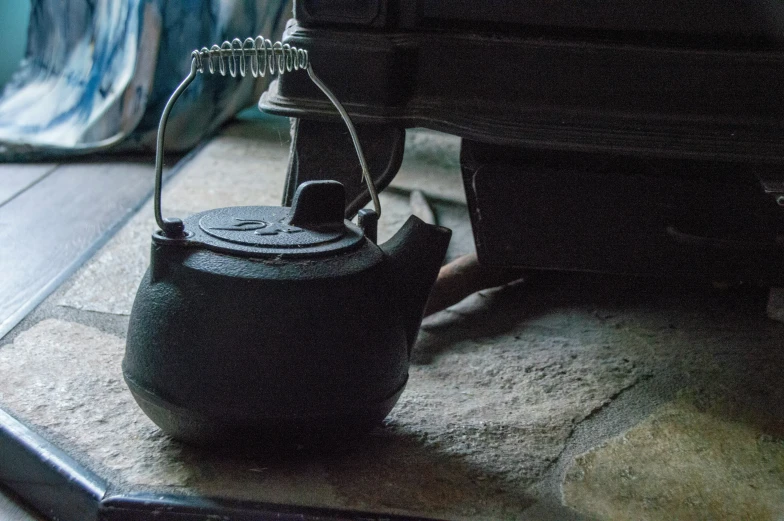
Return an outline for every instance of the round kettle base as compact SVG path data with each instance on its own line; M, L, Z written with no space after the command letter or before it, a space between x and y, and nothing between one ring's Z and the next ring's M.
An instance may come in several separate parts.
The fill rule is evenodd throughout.
M165 432L177 440L190 444L220 448L234 449L238 447L265 448L279 448L287 446L298 449L331 449L341 447L345 442L365 435L385 418L397 402L405 387L405 383L388 397L379 402L361 405L348 412L321 416L261 417L240 418L225 416L208 416L171 403L148 391L134 382L131 378L125 376L125 380L136 402L146 415Z

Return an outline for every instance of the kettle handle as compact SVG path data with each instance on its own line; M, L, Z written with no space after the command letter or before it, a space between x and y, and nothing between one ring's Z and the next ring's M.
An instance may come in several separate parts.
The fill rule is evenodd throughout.
M205 73L205 62L210 73L214 74L217 70L224 77L227 71L231 77L246 75L250 63L250 72L254 77L265 76L268 68L271 75L305 69L313 82L327 97L336 108L348 129L362 169L362 176L366 183L377 215L381 216L381 207L376 189L368 168L356 130L346 110L334 94L314 72L309 61L308 51L278 42L273 43L259 35L255 39L247 38L244 42L237 38L211 47L193 51L190 72L175 90L167 102L162 113L158 128L156 148L154 203L154 213L156 222L166 237L173 238L181 237L185 234L183 221L178 218L163 218L161 209L163 160L165 131L169 115L175 103L199 73Z

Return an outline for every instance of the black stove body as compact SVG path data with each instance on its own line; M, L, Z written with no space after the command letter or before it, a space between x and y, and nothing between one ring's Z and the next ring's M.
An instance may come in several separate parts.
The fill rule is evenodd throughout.
M767 284L784 284L784 102L784 4L778 1L726 0L682 2L678 0L539 0L519 2L500 0L295 0L295 15L283 40L309 50L314 68L341 100L357 124L376 183L383 188L395 175L402 159L406 127L426 127L462 137L461 162L480 262L489 265L735 280ZM347 188L348 214L353 214L368 201L350 139L330 104L305 75L285 75L261 98L260 107L268 112L296 118L284 205L289 203L299 183L337 176Z

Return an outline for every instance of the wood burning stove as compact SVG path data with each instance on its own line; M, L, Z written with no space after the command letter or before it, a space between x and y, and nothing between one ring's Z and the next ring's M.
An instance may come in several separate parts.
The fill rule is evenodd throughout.
M784 104L780 101L784 77L784 5L766 1L724 0L716 2L556 0L523 2L442 0L298 0L284 40L305 49L322 65L320 72L356 122L378 186L387 185L401 164L406 127L425 127L459 135L463 140L461 160L480 262L489 265L693 277L781 284L784 277L784 176ZM296 118L284 204L289 204L297 186L307 180L338 177L346 186L349 215L367 202L350 141L328 100L303 76L282 76L260 100L262 110Z

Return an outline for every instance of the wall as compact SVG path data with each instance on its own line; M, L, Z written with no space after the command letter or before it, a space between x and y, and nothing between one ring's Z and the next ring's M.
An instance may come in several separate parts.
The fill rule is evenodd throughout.
M3 51L0 55L0 86L4 85L10 78L18 66L19 62L23 57L26 48L27 34L31 5L29 0L0 0L0 47Z

